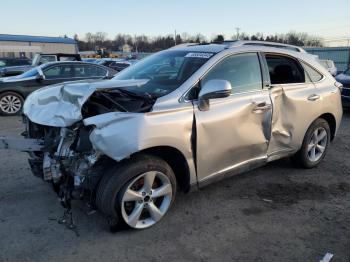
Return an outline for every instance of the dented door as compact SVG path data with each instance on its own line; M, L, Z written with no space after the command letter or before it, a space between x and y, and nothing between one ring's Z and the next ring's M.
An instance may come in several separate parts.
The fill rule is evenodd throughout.
M321 97L318 90L313 83L304 83L300 84L276 85L270 87L271 97L273 108L272 127L271 140L269 146L268 153L270 160L281 158L298 150L302 143L305 134L309 126L318 116L317 112L322 110L322 106Z
M256 92L234 95L227 98L214 100L210 101L210 109L207 111L201 111L195 106L195 116L197 131L197 166L198 180L202 182L229 172L233 173L236 168L240 170L265 162L270 134L271 118L271 104L268 90L262 90Z

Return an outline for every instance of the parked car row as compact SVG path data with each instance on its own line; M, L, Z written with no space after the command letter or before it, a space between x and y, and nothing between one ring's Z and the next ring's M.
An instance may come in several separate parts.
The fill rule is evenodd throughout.
M136 63L136 62L140 60L134 59L127 59L109 58L105 58L97 59L91 58L87 58L82 60L87 61L102 65L109 67L119 72L123 70L131 65Z
M28 59L20 59L8 58L4 60L8 61L12 61L13 62L8 62L6 66L1 67L1 58L0 61L0 77L12 76L19 75L35 67L49 62L60 61L81 61L81 58L79 54L69 54L58 53L54 54L36 54L33 59L32 61Z
M38 89L50 85L65 82L86 80L89 79L92 81L98 79L110 79L118 72L110 68L96 64L75 61L71 62L67 61L68 62L51 62L35 67L24 73L16 76L0 78L0 114L8 116L18 114L22 108L24 100L29 94Z

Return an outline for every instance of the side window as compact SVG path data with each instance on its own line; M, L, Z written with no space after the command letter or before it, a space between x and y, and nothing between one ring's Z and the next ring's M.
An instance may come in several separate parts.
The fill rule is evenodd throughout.
M63 66L54 66L44 71L45 78L48 79L56 79L67 78L71 78L72 76L72 70L71 66L65 66L61 65Z
M305 71L305 78L309 80L309 81L306 82L316 82L320 81L323 77L324 76L317 71L308 65L306 63L302 62L303 67Z
M267 54L266 59L269 71L271 84L282 84L301 83L305 83L305 74L303 68L297 60L284 56L275 55L271 55Z
M39 65L44 64L50 62L55 62L56 60L56 56L43 56L40 58Z
M98 77L105 76L107 73L107 71L98 67L94 66L86 65L77 65L79 66L74 66L74 71L75 77L85 78L94 77Z
M207 82L207 81L215 79L226 80L230 82L232 86L232 93L238 93L262 89L262 78L260 64L258 56L256 53L247 53L245 54L234 55L225 59L214 67L201 81L201 86Z

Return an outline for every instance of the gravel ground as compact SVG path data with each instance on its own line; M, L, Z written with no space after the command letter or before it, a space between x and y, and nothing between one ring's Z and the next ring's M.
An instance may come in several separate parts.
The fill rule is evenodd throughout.
M318 168L310 170L296 169L288 159L271 163L265 167L211 185L199 191L188 194L179 193L174 206L165 219L151 229L140 231L126 230L111 234L104 220L98 213L88 216L82 211L82 205L76 204L74 213L80 236L60 225L56 221L63 211L49 185L31 175L26 159L26 154L12 151L0 151L0 261L169 261L318 261L328 252L335 254L332 261L350 261L350 130L350 112L345 112L341 128L325 159ZM0 122L0 136L17 135L23 130L18 117L1 117Z

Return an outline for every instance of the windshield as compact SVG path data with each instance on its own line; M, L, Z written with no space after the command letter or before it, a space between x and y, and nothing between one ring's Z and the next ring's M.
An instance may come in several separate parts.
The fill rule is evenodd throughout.
M214 53L206 53L172 50L169 51L161 52L148 57L142 60L117 74L113 79L120 80L148 79L149 81L141 87L130 88L133 92L146 93L159 97L167 94L175 90L214 55Z
M35 68L34 68L30 70L25 72L24 73L14 77L15 78L19 78L17 79L23 78L27 78L36 76L38 73L37 69Z
M350 76L350 68L349 68L342 73L349 76Z

